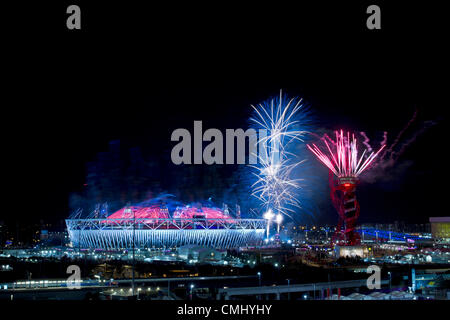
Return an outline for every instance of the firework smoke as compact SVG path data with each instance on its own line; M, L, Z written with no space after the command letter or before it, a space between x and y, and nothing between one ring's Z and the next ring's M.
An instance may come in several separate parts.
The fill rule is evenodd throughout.
M381 158L382 161L384 159L386 155L390 154L390 160L394 160L394 157L396 153L394 150L395 146L399 143L400 139L409 127L412 125L416 118L418 113L417 109L416 109L411 119L407 124L399 133L395 139L393 143L383 154Z
M369 143L370 141L370 140L365 133L366 132L361 131L360 133L363 137L364 139L363 143L367 148L368 152L372 152L372 149Z
M403 171L407 170L409 166L414 162L410 161L407 161L399 165L396 165L400 157L407 149L411 144L415 142L418 137L433 126L437 124L437 121L425 121L421 124L415 125L418 115L418 110L416 109L411 119L407 123L399 132L395 137L391 145L385 148L378 158L375 160L374 165L375 170L371 170L370 174L365 175L364 179L370 182L381 179L386 181L390 180L393 176L397 176L401 175ZM383 131L383 139L380 145L386 145L388 141L388 131ZM402 143L402 138L408 135L408 131L413 131L407 139ZM420 125L420 128L414 132L412 127ZM395 164L396 167L395 172L387 172L391 171Z

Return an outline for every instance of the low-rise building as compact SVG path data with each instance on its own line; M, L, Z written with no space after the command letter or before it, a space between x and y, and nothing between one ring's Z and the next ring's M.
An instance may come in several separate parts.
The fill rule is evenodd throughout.
M432 237L435 239L442 239L450 241L450 217L430 217L429 220L431 225L431 229Z

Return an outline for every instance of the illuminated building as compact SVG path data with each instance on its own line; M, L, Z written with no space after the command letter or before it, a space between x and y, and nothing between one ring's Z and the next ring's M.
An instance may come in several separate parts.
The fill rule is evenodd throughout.
M67 219L66 224L72 245L76 248L88 248L109 250L128 249L133 247L140 248L166 248L179 247L185 245L193 245L204 246L221 249L235 248L248 245L257 245L262 241L265 229L265 221L261 219L236 219L227 215L221 210L217 208L184 206L175 210L171 218L167 208L157 205L151 206L134 206L122 208L106 218L96 219Z
M450 240L450 217L430 217L429 220L431 225L431 229L432 237L436 239L443 239Z

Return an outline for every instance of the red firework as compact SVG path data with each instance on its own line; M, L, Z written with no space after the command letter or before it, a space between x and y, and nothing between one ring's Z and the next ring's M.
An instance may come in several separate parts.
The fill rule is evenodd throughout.
M366 149L358 159L357 140L354 135L349 132L345 135L343 130L335 132L336 137L335 141L325 135L322 139L324 142L329 155L323 152L314 144L307 146L325 166L329 168L330 172L330 176L331 198L334 206L338 212L339 216L339 220L336 232L333 238L333 242L337 244L352 245L357 245L360 241L359 235L356 231L356 221L359 215L360 208L355 193L359 175L366 170L384 147L384 145L376 152L372 152L366 157Z

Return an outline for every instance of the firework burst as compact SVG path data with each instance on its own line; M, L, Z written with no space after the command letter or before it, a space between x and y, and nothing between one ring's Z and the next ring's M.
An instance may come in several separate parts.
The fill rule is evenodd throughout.
M252 185L252 195L258 198L263 204L266 210L271 210L277 213L289 216L288 212L294 212L293 207L300 208L300 203L296 194L301 185L300 184L301 179L293 178L293 171L302 161L298 161L298 157L294 154L288 151L297 142L303 142L303 139L308 131L300 129L305 125L306 115L302 108L302 100L297 98L287 99L280 91L280 96L269 101L252 107L254 110L254 116L250 120L254 124L267 132L267 136L259 136L258 141L259 148L258 161L258 165L251 166L256 170L255 175L257 178L256 182Z
M384 149L385 145L382 145L380 149L376 152L372 151L368 156L365 149L362 154L358 159L357 139L347 131L347 135L344 135L343 129L335 132L336 138L335 142L329 138L330 142L329 144L325 138L323 140L329 153L329 156L323 152L314 144L307 146L325 166L329 168L338 178L345 177L351 177L356 178L370 165L380 152ZM332 146L336 150L332 151Z

